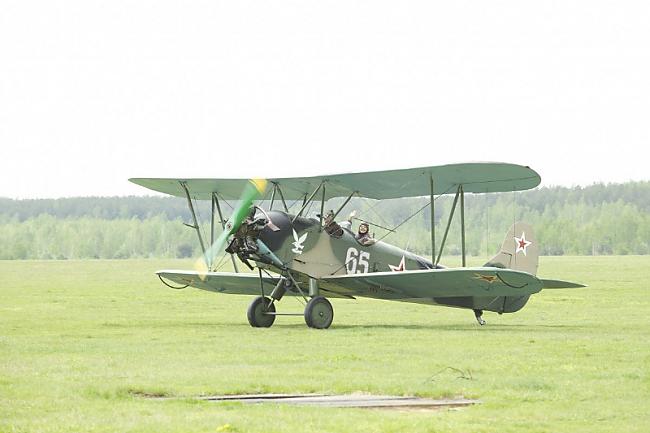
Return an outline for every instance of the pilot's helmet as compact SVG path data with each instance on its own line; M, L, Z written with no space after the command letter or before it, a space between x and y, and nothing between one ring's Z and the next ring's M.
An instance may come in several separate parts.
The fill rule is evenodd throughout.
M358 233L364 235L368 233L369 231L369 225L366 223L364 222L360 224L358 229Z

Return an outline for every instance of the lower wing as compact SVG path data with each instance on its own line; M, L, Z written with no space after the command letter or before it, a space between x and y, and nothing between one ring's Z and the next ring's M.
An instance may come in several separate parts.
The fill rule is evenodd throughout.
M172 288L181 289L189 286L204 290L215 292L228 294L257 295L261 295L261 285L263 286L265 295L268 296L282 277L262 276L262 282L257 274L243 273L209 272L203 272L176 270L161 270L156 273L165 284ZM335 298L354 298L351 296L329 291L323 287L323 295ZM286 295L293 296L299 296L300 292L294 288L290 288L286 291ZM299 283L304 294L309 293L308 284L304 281ZM175 287L167 283L168 280L180 286ZM296 277L301 280L300 276Z
M204 272L173 270L162 270L155 273L164 281L171 281L182 286L173 288L183 288L189 286L204 290L230 294L260 295L260 277L256 274L240 273L212 272ZM262 282L265 293L269 293L275 286L278 280L277 278L267 277L263 277Z
M557 280L539 279L525 272L491 267L478 267L474 268L434 269L427 270L357 274L324 277L318 281L325 296L350 298L356 296L384 299L396 299L471 296L522 296L539 292L543 288L551 289L585 287L580 284ZM261 284L259 275L246 273L204 272L170 270L163 270L156 273L164 281L171 281L183 288L189 286L204 290L229 294L259 295L262 285L267 296L278 282L280 277L263 276ZM299 295L299 292L288 290L287 295ZM307 292L306 286L302 291Z

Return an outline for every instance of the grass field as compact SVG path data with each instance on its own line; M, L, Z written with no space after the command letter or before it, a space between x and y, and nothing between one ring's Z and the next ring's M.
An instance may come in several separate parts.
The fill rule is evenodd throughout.
M176 291L163 287L152 272L160 268L189 268L188 261L128 261L0 262L0 432L38 432L73 431L104 432L144 431L157 432L531 432L650 432L650 257L624 257L542 257L540 275L586 283L587 289L542 291L521 312L502 316L486 313L487 327L478 327L470 311L372 300L334 300L335 318L332 328L325 331L307 329L301 317L281 317L271 329L252 329L245 315L250 298L215 294L191 289ZM353 409L334 409L199 402L188 397L209 394L265 392L304 392L349 393L358 392L429 396L462 396L481 399L482 404L464 409L433 412L405 412ZM301 310L296 300L283 299L280 310ZM145 395L179 396L176 400L153 400Z

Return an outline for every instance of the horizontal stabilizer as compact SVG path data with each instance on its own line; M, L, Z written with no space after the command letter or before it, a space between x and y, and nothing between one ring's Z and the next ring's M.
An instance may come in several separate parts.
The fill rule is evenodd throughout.
M559 280L545 279L539 279L542 281L544 289L555 289L578 288L583 288L588 286L582 284Z

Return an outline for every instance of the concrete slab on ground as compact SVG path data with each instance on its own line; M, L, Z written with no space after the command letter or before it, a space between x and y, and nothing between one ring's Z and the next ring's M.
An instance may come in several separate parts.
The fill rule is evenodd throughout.
M450 399L433 399L408 396L400 396L357 394L337 395L315 394L253 394L247 395L203 396L201 400L220 402L237 402L249 404L271 403L339 408L347 407L356 408L430 409L437 409L463 407L479 403L480 401L462 398Z

